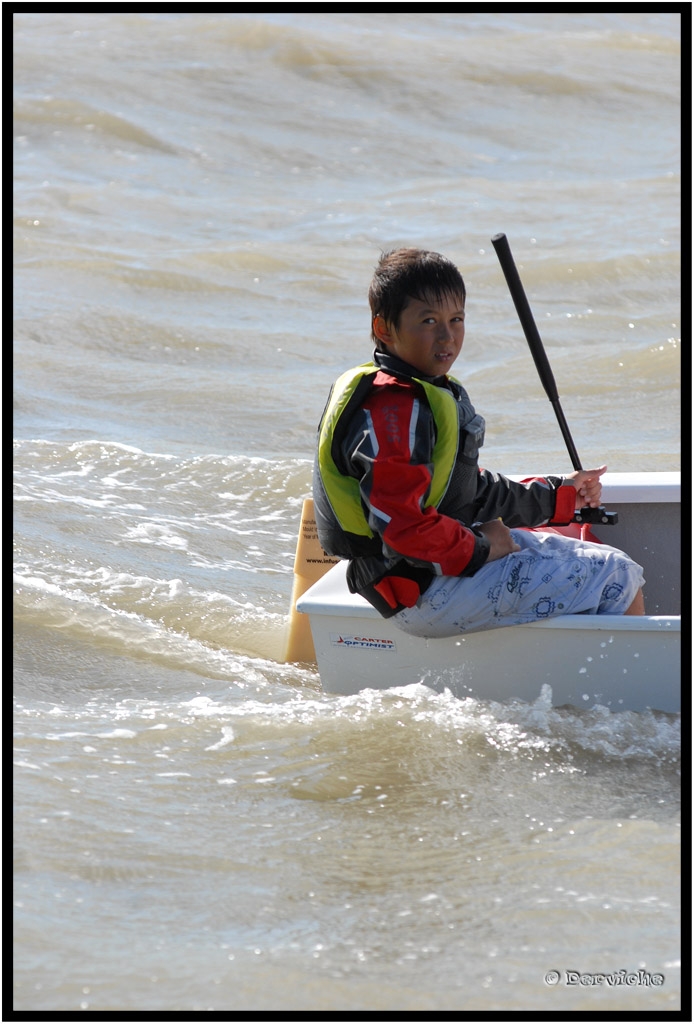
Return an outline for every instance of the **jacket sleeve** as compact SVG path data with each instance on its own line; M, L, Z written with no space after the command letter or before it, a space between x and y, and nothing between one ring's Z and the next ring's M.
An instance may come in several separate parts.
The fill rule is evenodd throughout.
M572 522L576 503L576 491L572 485L564 483L563 477L556 476L536 477L520 481L513 481L503 475L482 469L478 475L475 515L476 522L484 522L500 516L508 528L523 527L537 527L545 525L565 525Z
M415 566L426 568L438 575L468 575L474 573L487 559L490 544L483 534L425 504L431 485L433 472L432 457L434 438L434 421L428 405L409 384L400 383L374 389L354 418L343 448L353 473L359 479L361 496L371 529L382 538L384 556L394 561L403 558Z

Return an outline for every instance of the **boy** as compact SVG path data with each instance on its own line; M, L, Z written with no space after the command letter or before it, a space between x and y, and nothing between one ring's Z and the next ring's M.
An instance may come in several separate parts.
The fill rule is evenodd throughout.
M347 584L408 633L426 637L443 637L573 613L643 614L642 568L615 548L544 532L532 532L514 528L569 524L577 507L600 504L601 478L607 467L516 482L478 466L478 451L484 440L484 420L473 407L463 386L448 374L464 343L465 285L457 268L441 254L407 247L382 255L369 288L374 360L346 372L334 383L320 424L314 474L314 505L320 541L327 553L349 560Z

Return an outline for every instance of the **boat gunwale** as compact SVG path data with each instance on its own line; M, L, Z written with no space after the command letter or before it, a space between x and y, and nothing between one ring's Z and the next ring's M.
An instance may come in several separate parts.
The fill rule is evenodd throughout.
M546 620L504 627L508 629L512 628L569 629L642 632L646 631L681 632L681 615L654 615L638 616L577 614L559 616ZM326 578L322 579L312 586L296 603L297 611L314 616L347 617L351 620L368 619L381 624L383 630L388 622L367 602L351 594L322 600L312 594ZM455 637L439 638L430 638L429 643L439 640L461 639L462 634Z

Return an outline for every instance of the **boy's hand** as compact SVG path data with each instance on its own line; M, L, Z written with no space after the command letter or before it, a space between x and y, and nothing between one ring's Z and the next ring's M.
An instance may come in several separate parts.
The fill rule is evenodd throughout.
M514 540L508 527L504 525L500 518L483 524L479 527L480 532L484 534L490 542L490 549L487 561L490 562L501 558L515 551L519 551L520 547Z
M577 471L565 477L566 481L576 488L577 494L577 507L585 506L598 507L601 503L602 484L600 478L607 469L606 465L593 470L585 470Z

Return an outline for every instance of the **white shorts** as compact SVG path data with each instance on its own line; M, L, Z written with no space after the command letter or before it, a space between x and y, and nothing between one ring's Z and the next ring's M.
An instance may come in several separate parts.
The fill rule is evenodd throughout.
M414 607L402 610L391 620L402 630L413 635L431 638L453 636L465 633L527 623L567 614L623 614L631 605L644 583L642 567L621 551L610 546L571 538L554 533L512 529L512 536L522 549L485 565L470 577L436 576Z

